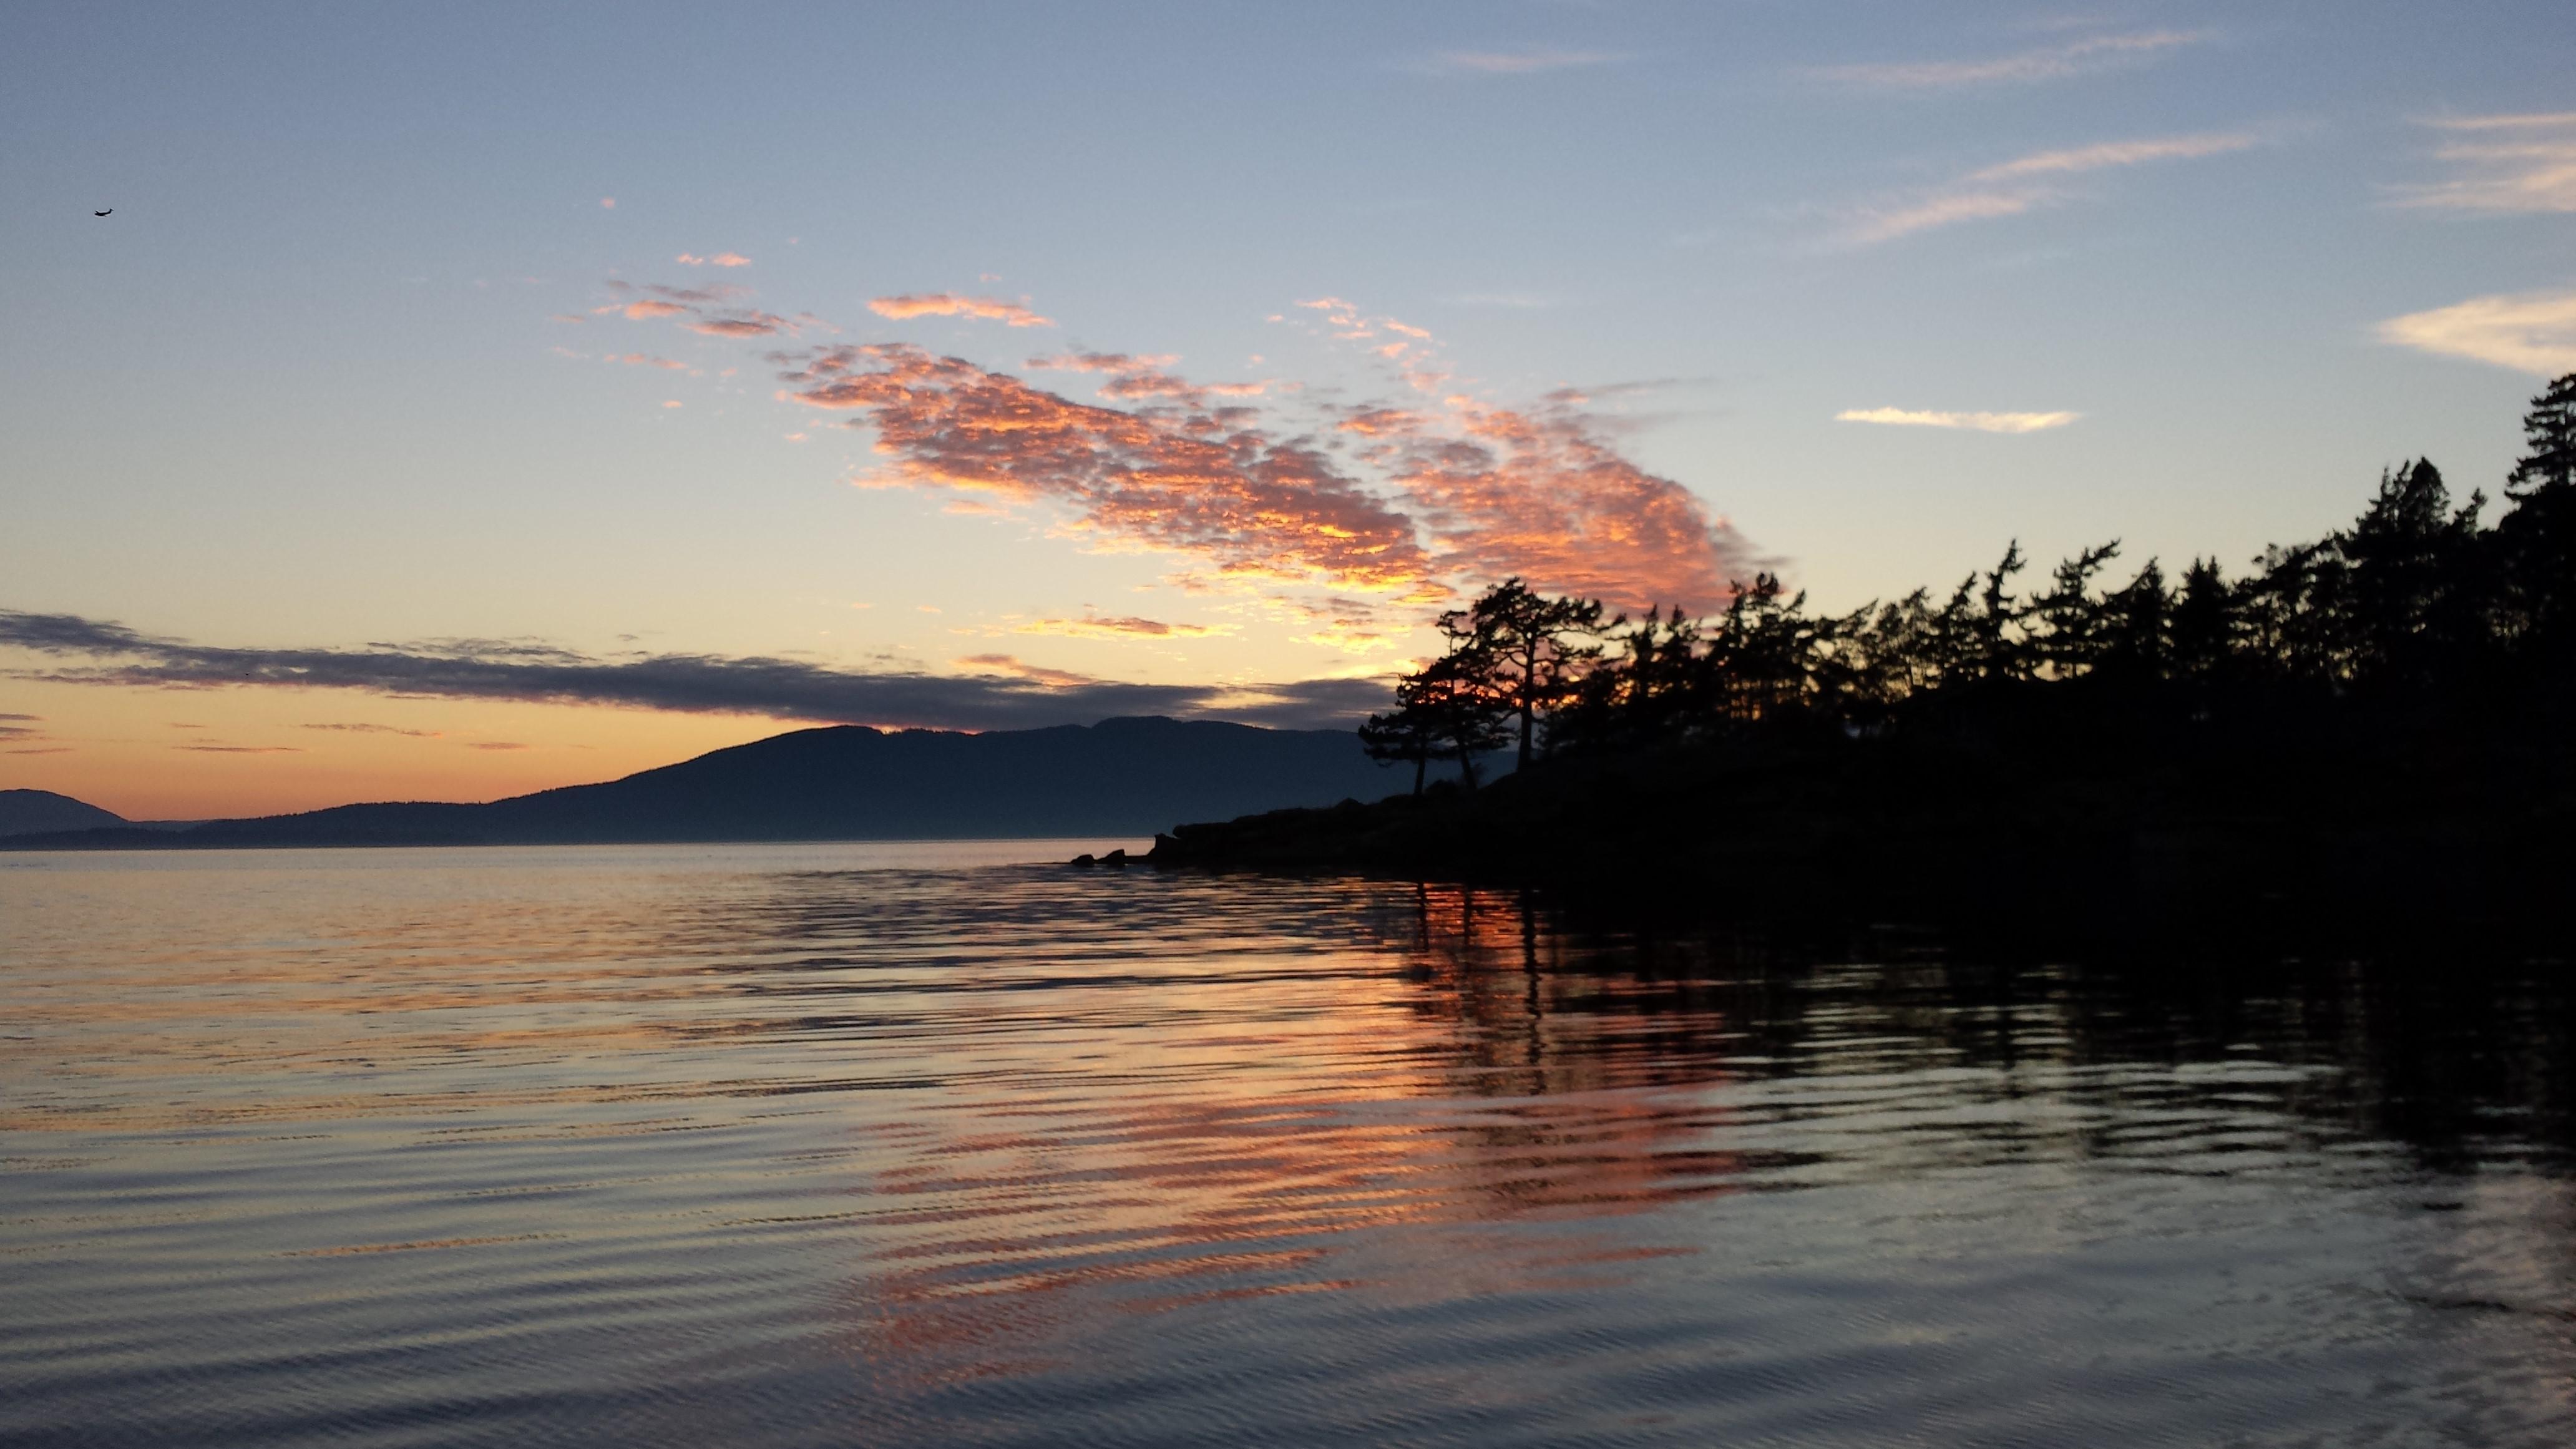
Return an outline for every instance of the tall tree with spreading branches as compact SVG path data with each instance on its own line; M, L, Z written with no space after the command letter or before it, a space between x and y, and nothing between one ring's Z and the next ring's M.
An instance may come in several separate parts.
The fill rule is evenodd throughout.
M1541 597L1515 576L1491 588L1468 608L1442 615L1439 630L1488 671L1480 683L1517 721L1517 767L1529 766L1537 719L1572 697L1583 670L1602 653L1603 606L1599 600Z

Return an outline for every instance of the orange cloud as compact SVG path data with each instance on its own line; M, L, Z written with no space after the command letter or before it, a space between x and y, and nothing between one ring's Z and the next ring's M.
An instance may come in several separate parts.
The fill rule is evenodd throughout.
M1195 405L1212 396L1235 397L1257 396L1264 392L1267 384L1257 382L1202 384L1190 383L1164 370L1178 360L1171 354L1135 356L1124 354L1087 352L1028 359L1031 369L1110 373L1112 379L1099 388L1103 396L1122 400L1166 398Z
M648 299L629 303L622 309L626 317L639 320L675 315L686 311L686 307L667 301Z
M1311 449L1272 438L1227 410L1159 415L1078 404L1010 377L903 344L823 349L792 381L792 399L816 407L864 411L893 467L877 483L989 491L1015 502L1049 502L1072 510L1078 528L1106 541L1210 556L1224 573L1380 591L1411 589L1432 567L1407 519Z
M679 254L674 260L684 265L710 265L728 268L750 265L750 259L734 252L724 252L709 256L700 256L688 253Z
M1080 619L1041 619L1015 626L1014 633L1079 637L1147 637L1151 638L1211 636L1230 631L1206 626L1170 623L1138 617L1109 617L1087 616Z
M903 320L925 316L954 316L1001 321L1012 327L1053 326L1052 320L1038 314L1025 305L992 298L970 297L947 293L898 295L873 299L868 305L873 312L890 319Z
M1411 495L1448 568L1485 581L1518 574L1540 591L1597 597L1623 609L1675 604L1696 611L1720 605L1736 578L1751 572L1750 551L1722 520L1712 520L1697 497L1677 482L1645 472L1596 435L1584 416L1560 404L1527 411L1466 405L1462 410L1464 438L1420 432L1391 445L1386 457L1396 483Z
M1078 688L1096 685L1101 682L1093 676L1028 664L1009 654L981 654L958 658L953 664L979 674L1000 675L1024 680L1050 688Z
M650 366L674 370L685 370L686 364L670 359L634 352L607 357L603 360L621 364Z
M1341 430L1371 437L1418 431L1425 423L1423 416L1410 411L1384 407L1363 409L1340 420L1335 426Z
M1545 591L1597 595L1618 606L1716 607L1757 562L1747 545L1682 484L1641 470L1595 429L1571 390L1518 410L1448 393L1425 330L1326 297L1300 302L1333 331L1397 356L1398 375L1427 397L1420 405L1308 401L1295 383L1196 383L1172 371L1172 355L1081 351L1029 358L1027 366L1103 376L1099 403L1078 402L1010 375L908 343L821 346L767 355L787 367L780 399L851 415L848 425L872 430L880 464L850 479L859 487L925 489L955 513L1044 512L1066 534L1102 551L1153 550L1183 557L1170 581L1195 593L1217 589L1271 599L1313 588L1376 598L1310 624L1309 642L1363 650L1397 642L1420 618L1407 611L1514 574ZM1117 637L1174 637L1225 631L1132 618L1039 619L1018 632ZM871 308L885 317L976 315L1012 322L1016 304L944 294L876 299ZM751 310L714 314L690 305L694 331L746 338L797 330L787 319ZM644 302L678 305L741 292L611 284ZM2054 169L2128 161L2087 156Z

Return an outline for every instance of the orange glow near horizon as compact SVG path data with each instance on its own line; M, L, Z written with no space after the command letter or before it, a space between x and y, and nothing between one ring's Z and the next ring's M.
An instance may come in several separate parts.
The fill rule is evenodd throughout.
M0 743L0 788L40 789L66 795L134 820L244 818L383 800L476 802L614 778L817 723L756 717L482 700L400 698L334 689L142 689L11 681L6 694L8 712L33 716L25 734Z

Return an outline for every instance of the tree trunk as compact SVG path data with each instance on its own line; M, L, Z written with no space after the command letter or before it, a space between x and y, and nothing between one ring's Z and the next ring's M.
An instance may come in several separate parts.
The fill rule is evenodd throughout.
M1425 749L1416 752L1415 759L1417 768L1412 793L1416 796L1421 795L1424 789L1429 751Z

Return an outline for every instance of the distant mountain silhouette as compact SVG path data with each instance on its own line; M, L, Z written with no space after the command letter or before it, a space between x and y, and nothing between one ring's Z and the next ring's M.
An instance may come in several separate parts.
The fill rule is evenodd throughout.
M604 783L566 787L484 804L379 803L254 819L210 821L175 833L124 827L6 838L5 847L200 847L578 843L1152 835L1181 821L1380 796L1411 781L1367 758L1353 732L1271 730L1227 723L1146 717L1034 730L972 734L843 726L797 731Z
M127 826L128 822L112 812L54 792L31 789L0 789L0 837Z

